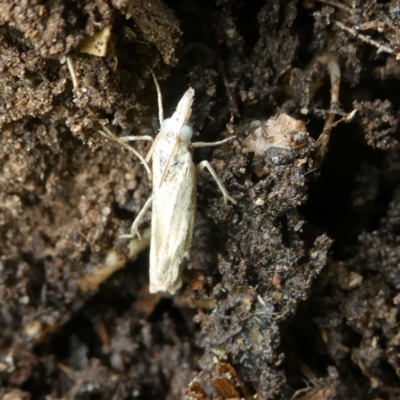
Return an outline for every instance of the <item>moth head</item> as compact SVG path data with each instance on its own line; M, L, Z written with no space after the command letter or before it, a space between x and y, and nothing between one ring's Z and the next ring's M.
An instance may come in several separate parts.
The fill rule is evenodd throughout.
M185 143L190 143L193 135L193 130L191 126L187 124L183 124L180 129L179 132L179 140ZM161 126L161 130L168 132L168 131L172 131L174 126L173 118L166 118L163 122Z
M186 124L184 124L180 130L179 135L180 140L185 143L190 143L191 140L193 135L193 131L192 127Z

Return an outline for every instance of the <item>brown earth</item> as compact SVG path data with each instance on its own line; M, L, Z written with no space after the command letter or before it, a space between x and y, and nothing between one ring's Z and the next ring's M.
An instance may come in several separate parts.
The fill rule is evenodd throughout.
M102 399L122 400L145 399L396 399L400 394L400 370L398 314L400 305L400 155L399 150L400 8L395 1L325 0L205 0L183 1L140 0L54 1L49 2L0 0L0 397L5 400ZM235 134L238 138L217 148L194 150L194 161L209 159L238 205L224 204L220 193L207 172L199 177L197 222L191 258L184 273L184 287L174 296L148 294L148 250L139 253L147 244L120 239L149 196L152 184L138 158L104 135L157 135L157 95L150 71L158 77L164 97L165 115L169 115L189 85L196 91L192 122L198 141L216 141ZM151 144L137 141L131 145L145 155ZM65 56L69 56L77 79L72 79ZM86 54L88 47L95 51L105 50L104 56ZM111 37L98 39L110 27Z

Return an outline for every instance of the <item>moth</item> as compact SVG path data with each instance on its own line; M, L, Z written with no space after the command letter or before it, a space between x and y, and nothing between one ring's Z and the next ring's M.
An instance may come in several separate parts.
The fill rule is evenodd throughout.
M157 81L153 75L158 94L161 127L146 158L146 162L152 161L152 194L145 204L132 225L131 234L122 237L133 237L139 234L138 229L139 223L148 209L152 206L150 252L149 291L153 293L164 291L174 294L182 285L182 271L189 257L192 241L196 209L197 183L197 173L205 168L209 171L217 183L224 197L225 202L230 201L236 203L226 190L208 161L202 161L196 168L193 162L190 147L196 147L215 146L227 142L235 137L212 143L197 142L191 144L192 128L188 125L191 113L194 96L194 90L189 88L179 102L174 113L170 118L163 120L161 92Z
M141 237L138 228L140 223L148 209L152 206L150 249L149 292L153 293L164 291L174 294L182 285L182 271L189 257L192 241L196 209L197 179L197 174L206 167L216 182L224 197L226 204L228 200L236 205L236 200L231 197L208 161L204 160L196 168L192 160L190 148L195 147L217 146L235 138L235 136L216 142L211 143L201 142L191 143L193 131L188 124L190 118L194 96L194 90L190 87L184 94L171 118L164 120L161 91L154 73L152 73L158 96L160 130L146 158L125 142L133 140L150 140L149 136L134 136L118 137L103 124L104 132L99 132L133 152L143 164L152 179L152 194L132 224L131 233L120 237L127 238ZM66 56L67 63L75 91L79 88L78 80L73 67L72 60ZM87 108L87 112L95 117L91 109ZM152 157L152 169L147 165Z

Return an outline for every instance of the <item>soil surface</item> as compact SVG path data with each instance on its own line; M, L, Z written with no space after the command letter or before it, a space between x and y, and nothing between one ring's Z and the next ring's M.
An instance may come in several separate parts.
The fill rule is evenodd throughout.
M399 150L400 78L400 8L396 1L352 0L195 0L191 1L133 0L56 0L49 2L0 0L0 398L9 400L258 399L395 399L400 397L399 315L400 305L400 154ZM195 130L194 141L216 141L235 135L235 139L220 146L193 150L194 161L209 160L237 204L226 203L210 175L206 171L198 178L198 204L191 257L183 274L183 287L174 295L148 293L148 252L150 212L141 226L142 240L120 239L151 194L151 183L145 168L128 146L145 155L152 145L148 141L118 142L121 136L156 135L159 127L157 97L152 70L160 83L165 115L169 117L188 86L196 92L191 122Z

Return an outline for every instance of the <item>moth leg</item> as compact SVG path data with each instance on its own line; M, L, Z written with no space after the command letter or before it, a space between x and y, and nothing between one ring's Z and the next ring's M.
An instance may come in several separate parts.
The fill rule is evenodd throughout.
M218 177L215 171L207 160L204 160L197 165L196 168L197 173L199 173L204 170L204 168L208 169L208 170L216 182L218 186L224 197L224 201L226 205L228 200L232 203L235 204L238 202L233 198L231 197L221 181Z
M128 247L129 247L129 253L124 255L120 254L114 249L109 249L105 257L101 263L89 273L85 274L76 281L76 282L83 291L88 292L98 289L99 285L110 277L115 272L123 267L128 260L138 256L138 254L150 245L151 233L151 228L149 227L142 232L142 239L137 238L130 240Z
M231 137L224 139L220 141L214 142L197 142L191 143L191 146L194 147L211 147L220 145L232 140L236 138L236 136L231 136Z
M121 138L117 136L106 126L104 122L100 120L100 122L92 110L88 107L86 107L86 112L90 115L94 117L102 126L104 131L100 130L97 132L99 133L108 139L110 139L117 143L131 152L139 159L145 168L147 172L149 177L151 177L151 170L143 156L135 149L126 143L126 141Z
M153 141L153 137L149 136L150 135L146 135L136 136L132 135L130 136L125 136L119 137L120 140L124 142L133 141L141 141L139 140L148 141Z
M104 122L99 119L91 109L90 107L85 107L86 112L99 122L102 126L104 131L99 130L100 134L118 143L122 146L126 148L134 154L141 162L144 166L150 178L151 174L150 168L144 158L137 150L130 146L126 142L126 138L125 140L118 137L108 128ZM71 78L73 86L73 91L78 94L79 87L79 83L78 78L75 71L72 60L69 56L65 57L67 65ZM147 138L143 140L148 140Z
M131 239L135 238L137 236L141 241L141 236L138 229L139 225L141 222L146 212L147 212L151 205L152 201L152 195L146 202L145 204L135 219L131 227L131 231L130 234L125 234L120 236L120 238L124 238Z

